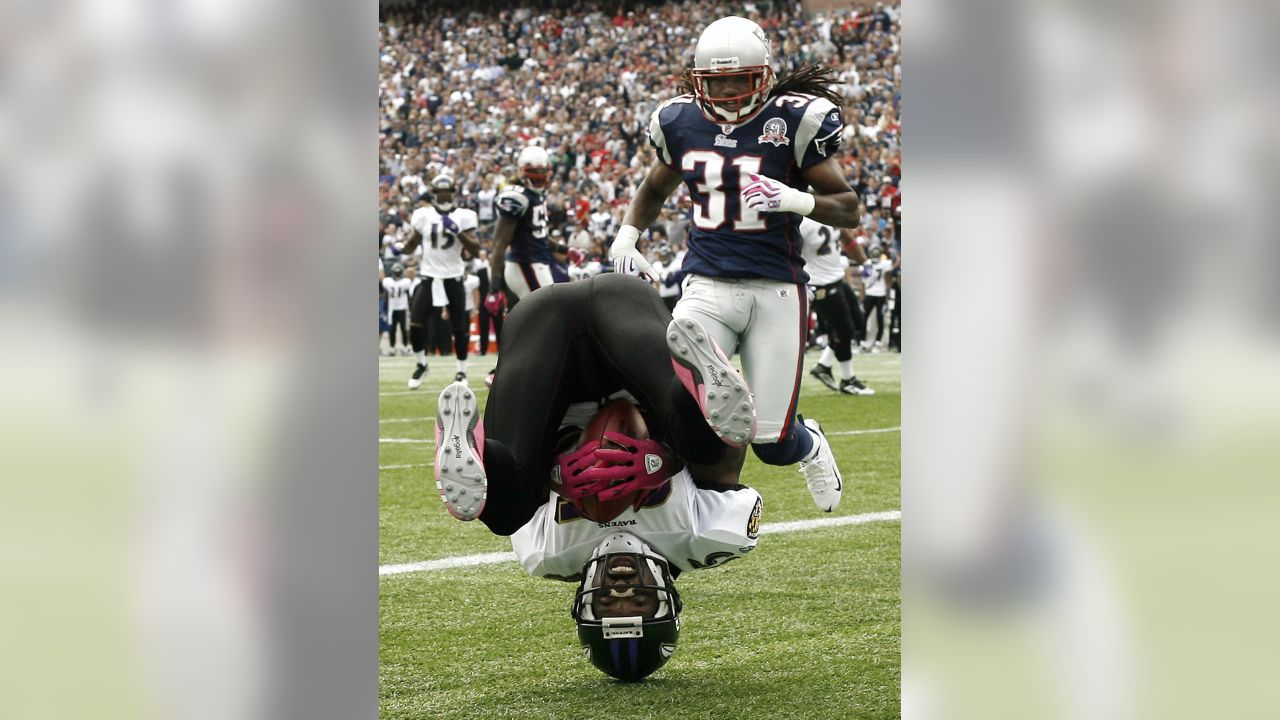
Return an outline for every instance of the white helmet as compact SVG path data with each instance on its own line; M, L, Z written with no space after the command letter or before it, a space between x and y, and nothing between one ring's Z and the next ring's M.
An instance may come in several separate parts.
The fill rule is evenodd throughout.
M771 43L761 27L751 20L736 16L729 16L715 21L706 27L699 38L695 51L695 63L691 74L694 92L700 107L707 118L716 123L740 123L749 119L762 109L766 98L773 85L774 78L771 66ZM746 76L749 88L745 91L723 96L712 95L708 87L708 79L724 79Z
M536 190L541 190L546 188L550 180L551 172L549 155L544 147L530 145L524 148L519 154L517 160L517 171L525 184Z

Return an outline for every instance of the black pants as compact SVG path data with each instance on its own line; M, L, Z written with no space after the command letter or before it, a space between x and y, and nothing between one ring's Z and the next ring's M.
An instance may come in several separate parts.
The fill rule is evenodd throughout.
M863 325L865 330L873 313L876 320L877 330L877 334L875 338L866 338L878 343L886 333L884 309L886 297L882 296L877 296L865 295L866 306L865 310L866 316Z
M483 268L475 273L480 282L479 291L482 302L478 309L479 355L488 355L491 322L494 336L500 340L502 326L504 318L501 311L496 315L491 315L483 302L487 297L490 291L489 273L487 268Z
M891 314L889 347L901 353L901 309L902 305L901 290L901 284L896 284L894 290L894 297L895 301L893 310Z
M402 310L395 310L390 313L390 326L389 333L390 349L395 350L397 346L397 329L399 332L399 338L401 346L409 336L406 329L405 321L406 319L406 311Z
M864 342L866 338L865 331L866 319L858 296L852 287L846 282L841 285L841 290L845 297L847 305L850 311L854 326L854 331L853 340L859 343Z
M680 459L710 465L722 459L726 447L711 431L692 397L676 379L663 333L672 318L657 293L642 279L610 272L584 281L548 285L527 295L510 314L502 336L495 380L484 412L486 473L489 485L487 504L480 518L495 534L510 535L526 523L547 500L561 422L570 403L600 400L620 390L627 390L641 407L652 436L666 443Z
M469 317L465 307L465 286L462 278L439 279L426 277L417 287L411 300L410 325L422 329L411 334L415 351L425 350L428 343L434 348L447 344L448 336L443 326L444 320L442 310L433 306L433 283L442 283L448 303L448 324L451 331L453 349L456 359L466 360L469 344Z
M851 342L854 336L854 321L843 290L844 284L842 280L828 285L814 288L814 300L813 307L819 318L825 325L828 335L828 346L831 347L838 361L846 361L852 358Z

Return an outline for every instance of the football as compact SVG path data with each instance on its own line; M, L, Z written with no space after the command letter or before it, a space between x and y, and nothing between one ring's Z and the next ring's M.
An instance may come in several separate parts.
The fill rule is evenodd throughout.
M599 440L602 447L618 447L613 443L604 439L604 432L621 433L637 439L647 439L649 435L646 422L636 406L628 400L616 399L604 404L582 432L576 447L580 447L589 440ZM597 522L609 522L633 505L639 497L639 491L635 491L616 499L606 502L601 501L596 497L585 498L573 504L584 517Z

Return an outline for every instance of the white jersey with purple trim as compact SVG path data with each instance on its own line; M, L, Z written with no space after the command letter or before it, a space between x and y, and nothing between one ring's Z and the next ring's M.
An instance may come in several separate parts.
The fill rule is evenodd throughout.
M412 287L412 279L404 277L398 278L389 277L382 279L382 284L388 295L389 300L388 311L407 311L409 307L409 299Z
M461 256L462 244L455 235L444 232L442 215L432 206L417 208L411 217L411 225L423 236L420 248L419 274L426 277L439 278L459 278L465 273L465 264ZM445 215L457 226L459 233L474 230L478 224L476 211L465 208L456 208Z
M802 219L799 228L803 243L802 253L805 263L805 269L809 276L809 285L819 287L831 284L844 279L847 262L843 258L840 247L839 230L806 217Z
M886 258L876 259L871 265L869 275L864 275L865 295L883 297L887 295L887 276L893 269L893 262Z
M641 538L658 554L682 570L709 568L743 556L756 546L763 503L758 491L747 487L724 491L703 490L696 488L687 470L681 470L662 488L646 499L638 510L630 508L608 523L598 523L581 517L572 504L552 492L550 501L538 509L530 521L511 536L513 549L522 567L531 575L576 582L596 546L608 535L623 530Z

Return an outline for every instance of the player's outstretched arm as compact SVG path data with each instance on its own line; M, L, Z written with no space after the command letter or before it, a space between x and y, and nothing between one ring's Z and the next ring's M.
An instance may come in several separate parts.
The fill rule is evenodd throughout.
M680 173L660 161L656 161L637 191L624 217L623 224L639 229L648 228L657 218L665 201L677 188L683 179Z
M849 258L850 262L855 265L860 265L866 262L867 257L863 248L856 240L851 230L843 227L839 232L839 238L841 244Z
M651 281L658 280L657 274L636 247L640 229L649 227L657 218L666 199L680 184L682 177L678 172L661 162L655 162L629 206L622 225L609 249L609 256L618 272L642 276Z
M420 246L423 238L420 232L416 228L412 228L409 239L398 249L401 254L410 255Z
M849 186L835 158L831 158L801 171L802 176L814 190L815 203L812 211L807 215L813 220L839 228L856 228L859 220L859 207L858 196Z
M458 237L463 249L466 253L466 257L471 258L477 257L480 249L479 242L475 239L473 231L467 230L460 233Z
M499 216L494 233L494 248L489 260L490 266L490 281L492 289L499 290L505 287L504 277L505 263L505 255L516 228L516 221L506 216Z

